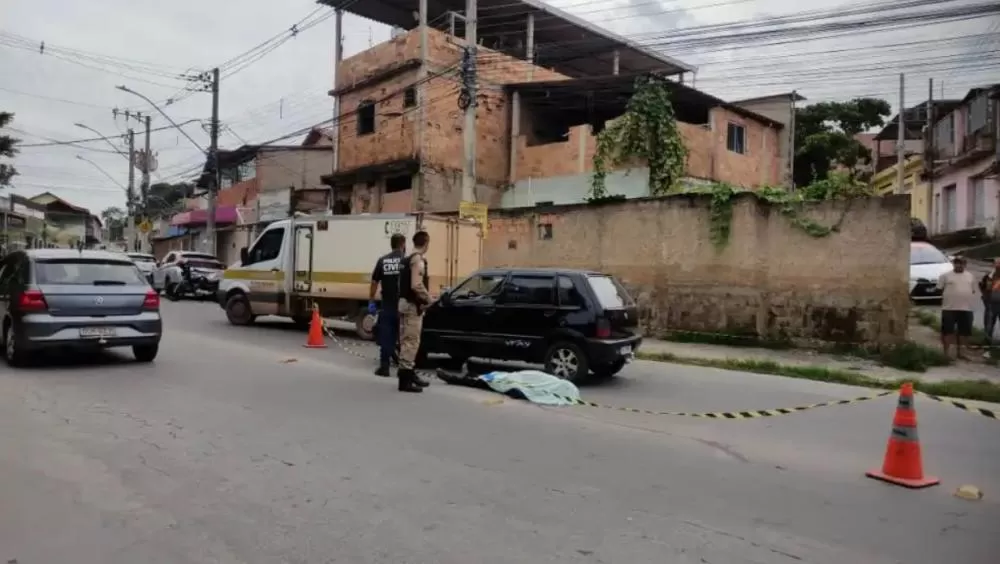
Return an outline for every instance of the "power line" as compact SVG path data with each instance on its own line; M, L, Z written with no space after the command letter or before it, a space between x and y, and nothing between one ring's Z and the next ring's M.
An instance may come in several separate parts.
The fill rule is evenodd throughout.
M46 143L23 144L19 144L18 147L40 147L66 145L74 145L82 143L95 142L103 141L105 137L99 137L95 138L91 138L71 140L64 141L56 140ZM149 129L153 132L176 129L173 125ZM182 126L197 122L200 122L204 120L192 119L180 123L178 126Z

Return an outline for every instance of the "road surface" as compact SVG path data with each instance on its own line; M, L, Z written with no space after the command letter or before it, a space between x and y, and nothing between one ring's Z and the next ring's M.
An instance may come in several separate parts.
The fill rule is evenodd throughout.
M304 350L304 334L274 324L250 328L228 327L220 310L211 304L169 303L164 306L168 332L155 365L134 365L128 353L80 360L53 359L31 370L0 369L0 561L28 564L344 563L348 564L739 563L989 564L1000 559L1000 422L917 398L926 468L942 478L942 487L907 491L863 478L864 470L880 464L894 406L893 398L814 410L778 418L731 421L640 415L595 408L540 408L510 399L497 404L488 393L436 383L423 395L397 394L392 381L371 376L372 363L338 349ZM742 373L642 362L632 365L612 384L582 390L593 401L661 410L712 411L784 407L867 394L865 390ZM972 503L951 496L965 482L980 486L987 497Z

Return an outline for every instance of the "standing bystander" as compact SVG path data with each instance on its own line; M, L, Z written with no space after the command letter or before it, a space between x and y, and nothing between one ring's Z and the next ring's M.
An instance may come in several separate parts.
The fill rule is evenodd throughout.
M983 276L980 282L980 289L984 304L984 328L987 337L990 341L994 341L994 333L1000 319L1000 258L994 259L994 269Z
M942 274L939 278L937 286L943 290L941 318L941 335L944 354L948 356L950 345L954 342L956 350L956 358L965 359L962 353L963 340L970 338L974 319L974 306L978 291L977 282L972 274L966 270L966 261L964 257L955 256L952 261L954 270Z

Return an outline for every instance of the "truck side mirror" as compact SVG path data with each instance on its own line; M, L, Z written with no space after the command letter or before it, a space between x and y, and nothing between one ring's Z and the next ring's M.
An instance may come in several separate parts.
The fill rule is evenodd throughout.
M246 266L249 262L249 255L247 246L240 249L240 256L241 266Z

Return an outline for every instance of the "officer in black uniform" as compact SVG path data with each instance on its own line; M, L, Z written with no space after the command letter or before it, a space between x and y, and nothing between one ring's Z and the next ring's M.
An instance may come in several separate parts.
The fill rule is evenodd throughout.
M371 278L370 291L369 312L373 314L378 310L375 301L376 292L381 284L381 312L378 317L377 338L380 349L379 367L374 371L377 376L390 377L390 359L396 355L399 332L398 302L400 297L399 278L405 255L406 237L402 234L396 233L390 239L391 252L379 258L375 265Z

